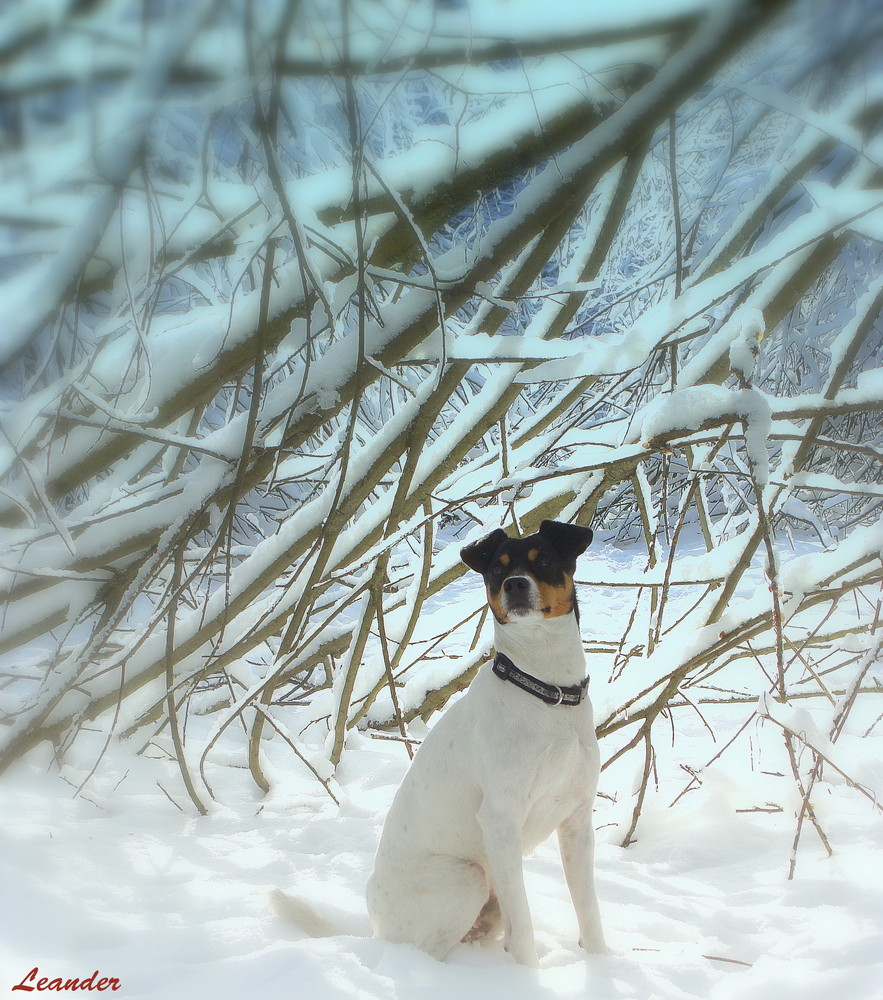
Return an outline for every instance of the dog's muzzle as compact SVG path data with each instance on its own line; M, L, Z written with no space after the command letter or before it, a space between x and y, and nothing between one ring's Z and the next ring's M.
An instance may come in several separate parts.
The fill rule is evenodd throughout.
M536 609L538 593L536 585L527 576L511 576L505 580L502 587L503 593L503 604L508 614L522 614Z

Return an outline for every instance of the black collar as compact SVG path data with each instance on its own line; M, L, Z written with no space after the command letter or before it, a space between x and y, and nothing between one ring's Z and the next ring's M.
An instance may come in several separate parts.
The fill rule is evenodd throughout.
M504 654L497 652L492 667L493 671L499 678L509 681L519 688L538 698L546 704L554 706L562 705L573 706L579 705L585 696L589 681L588 676L578 685L563 687L547 683L521 670Z

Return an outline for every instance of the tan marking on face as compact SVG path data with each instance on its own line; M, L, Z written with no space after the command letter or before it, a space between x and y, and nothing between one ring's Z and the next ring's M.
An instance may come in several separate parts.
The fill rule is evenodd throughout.
M555 586L537 581L540 597L540 604L546 618L559 617L570 613L573 607L574 589L572 578L565 577L565 582L563 586Z
M533 548L528 551L528 560L532 562L538 558L539 554L539 550L537 548Z
M502 604L502 600L503 592L501 588L495 598L489 587L486 587L488 602L494 614L499 621L505 621L507 618L507 613Z
M510 561L510 557L507 553L502 553L499 558L499 562L505 566L509 565Z

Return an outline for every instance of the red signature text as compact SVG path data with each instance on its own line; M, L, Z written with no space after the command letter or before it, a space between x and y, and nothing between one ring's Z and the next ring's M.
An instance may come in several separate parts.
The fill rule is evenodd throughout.
M100 976L98 969L85 979L73 978L66 979L60 978L39 977L39 968L35 967L16 985L12 987L12 991L55 991L60 992L77 990L96 991L115 990L120 989L120 983L117 978Z

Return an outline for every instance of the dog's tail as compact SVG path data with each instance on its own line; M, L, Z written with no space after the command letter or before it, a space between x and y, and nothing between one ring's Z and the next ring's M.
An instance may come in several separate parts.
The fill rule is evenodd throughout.
M297 926L301 930L311 937L328 937L340 935L344 931L334 925L305 902L284 892L278 888L271 891L270 896L270 905L278 917Z

